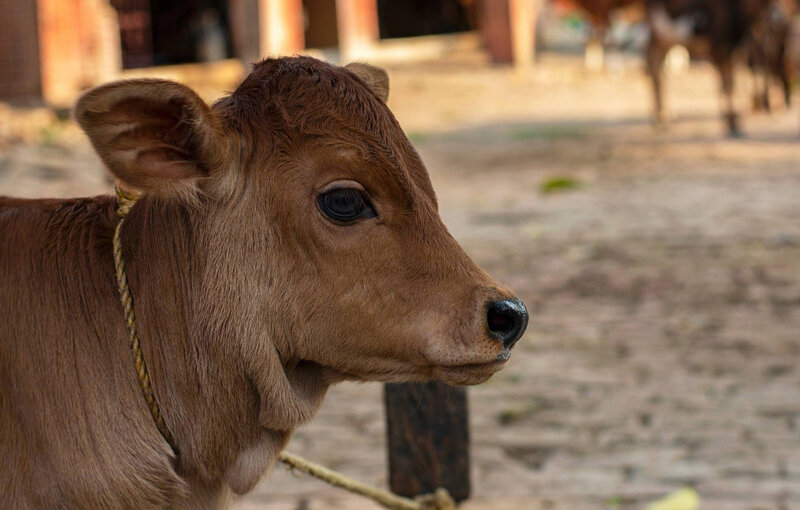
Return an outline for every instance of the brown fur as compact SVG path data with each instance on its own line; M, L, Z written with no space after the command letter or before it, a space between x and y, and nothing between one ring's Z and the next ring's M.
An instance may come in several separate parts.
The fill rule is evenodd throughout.
M156 396L179 449L177 456L158 433L141 394L130 355L113 270L111 238L116 221L112 197L65 200L0 199L0 425L0 493L4 508L31 509L224 508L231 493L246 493L272 465L294 429L312 417L330 384L342 380L419 381L437 378L456 384L475 384L488 378L504 364L495 360L503 347L486 330L486 301L511 296L466 256L439 219L435 196L423 164L380 97L363 74L302 57L267 60L259 64L234 93L209 107L182 85L154 80L120 82L89 91L79 102L75 115L115 177L145 192L126 220L122 240L144 353ZM337 179L352 181L369 193L379 218L339 227L324 218L315 204L316 193Z

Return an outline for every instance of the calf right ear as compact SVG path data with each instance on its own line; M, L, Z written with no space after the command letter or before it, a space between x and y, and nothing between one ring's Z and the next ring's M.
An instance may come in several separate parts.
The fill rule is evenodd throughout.
M389 89L389 78L387 73L382 68L361 62L354 62L343 66L356 75L385 103L388 101Z
M115 82L89 90L79 99L75 111L76 120L88 136L95 149L111 172L125 184L146 191L161 191L195 185L197 180L207 176L222 163L224 147L219 122L209 107L194 91L183 85L166 80L140 79Z

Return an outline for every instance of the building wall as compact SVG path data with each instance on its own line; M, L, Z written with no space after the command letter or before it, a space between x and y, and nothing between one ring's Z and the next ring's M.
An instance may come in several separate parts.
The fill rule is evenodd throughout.
M114 78L120 70L119 30L114 11L106 0L46 0L28 1L0 0L1 19L0 28L0 100L18 104L48 104L58 106L69 106L83 89Z
M39 70L39 50L37 12L36 2L31 1L9 0L0 0L0 33L0 69L2 73L0 80L0 101L7 101L15 103L27 103L36 102L41 99L41 78Z

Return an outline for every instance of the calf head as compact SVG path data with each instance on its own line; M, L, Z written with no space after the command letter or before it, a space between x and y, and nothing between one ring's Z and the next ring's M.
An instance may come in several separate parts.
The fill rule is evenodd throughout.
M290 426L305 410L297 408L280 421L276 407L292 407L285 394L311 394L335 380L423 381L437 378L453 384L479 384L504 366L529 320L523 304L476 266L451 236L439 217L436 197L424 165L385 104L389 83L384 71L361 63L339 68L307 57L263 60L233 93L208 107L192 90L176 83L157 80L120 81L89 91L79 102L75 115L113 175L153 200L184 203L192 218L194 249L199 260L193 278L193 319L199 334L227 346L256 385L274 427Z

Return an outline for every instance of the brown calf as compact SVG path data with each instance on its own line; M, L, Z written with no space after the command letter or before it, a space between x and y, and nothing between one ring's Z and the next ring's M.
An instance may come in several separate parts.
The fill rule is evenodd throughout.
M208 509L225 507L231 493L246 493L272 465L294 429L312 417L330 384L344 380L417 381L440 379L453 384L478 384L503 367L528 320L524 306L469 259L440 221L436 199L425 168L385 104L389 84L384 71L363 64L339 68L307 57L269 59L259 64L234 93L209 107L186 86L159 80L120 81L89 91L78 103L75 115L111 172L124 183L144 191L123 226L122 241L144 351L156 397L178 448L174 453L156 429L142 396L129 350L113 271L111 237L116 221L112 197L60 200L0 199L0 477L3 509Z

